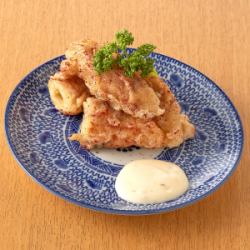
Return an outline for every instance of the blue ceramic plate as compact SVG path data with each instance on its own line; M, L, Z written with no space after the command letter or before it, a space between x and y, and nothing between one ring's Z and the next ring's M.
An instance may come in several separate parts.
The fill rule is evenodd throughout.
M72 142L68 140L69 135L78 130L81 120L81 116L70 117L62 115L55 109L50 100L47 87L49 76L54 74L58 69L63 56L58 57L49 61L35 69L20 82L12 94L7 105L5 116L5 128L8 141L14 155L25 171L44 187L55 194L67 200L84 207L109 213L124 214L150 214L169 211L188 205L201 199L217 189L231 174L239 161L243 144L243 134L241 122L238 114L228 97L208 78L193 68L181 62L163 55L154 53L152 57L156 60L155 66L160 75L169 85L181 105L182 109L190 118L197 128L197 132L195 138L186 142L176 149L145 150L135 147L112 150L103 149L88 151L81 148L77 142ZM182 167L190 180L190 188L187 193L175 200L158 204L140 205L130 203L120 199L115 192L114 185L116 177L123 165L132 159L152 158L175 162Z

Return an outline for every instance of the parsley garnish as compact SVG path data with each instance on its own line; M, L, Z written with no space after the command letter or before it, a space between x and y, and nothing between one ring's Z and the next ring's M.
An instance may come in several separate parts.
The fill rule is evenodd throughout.
M124 69L124 72L126 76L132 77L135 72L140 72L142 76L146 76L155 70L153 66L154 62L153 58L149 58L150 52L151 54L156 47L150 44L145 44L140 46L136 50L129 54L127 52L127 46L132 45L134 38L131 33L126 30L116 33L116 38L115 42L108 43L101 48L97 51L94 57L94 67L97 72L100 73L107 71L111 69L116 65Z

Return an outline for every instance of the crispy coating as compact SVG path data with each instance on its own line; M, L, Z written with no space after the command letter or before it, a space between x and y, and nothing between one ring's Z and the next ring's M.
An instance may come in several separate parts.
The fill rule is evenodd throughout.
M151 120L145 120L133 117L121 111L114 110L109 106L107 102L94 98L88 98L84 105L84 118L80 128L80 133L74 134L69 139L79 141L82 146L88 149L96 147L116 148L136 145L147 148L154 148L161 147L164 137L163 131Z
M75 76L70 78L71 79L61 79L60 77L61 73L56 73L55 76L51 77L48 83L48 87L50 95L51 100L55 106L57 110L66 115L75 115L79 114L84 111L83 110L83 103L89 95L89 92L87 88L82 80Z
M84 105L85 114L80 129L80 133L74 134L69 138L72 140L77 140L84 147L88 149L99 147L113 148L126 147L134 145L146 148L158 148L165 147L172 148L178 146L186 140L193 137L195 132L194 126L189 121L187 116L183 114L180 114L180 108L174 97L168 88L164 88L161 84L163 82L156 80L162 90L161 100L169 99L167 100L172 104L166 115L164 113L161 117L147 120L133 117L121 111L114 110L109 106L107 102L102 101L95 98L88 98Z
M77 73L80 78L84 80L86 85L89 89L91 94L97 98L108 102L113 109L117 110L121 110L134 117L141 118L152 118L160 115L164 113L164 109L160 108L160 102L159 98L155 92L139 74L137 74L132 78L125 76L123 70L118 68L99 74L96 73L93 67L93 57L98 47L96 42L89 40L83 40L85 41L72 43L69 47L65 54L67 59L61 67L61 72L65 79Z
M163 132L165 136L164 139L163 145L170 148L179 146L184 141L191 138L195 136L195 128L193 124L191 124L188 118L185 114L181 114L181 108L172 92L170 90L167 84L159 77L152 76L146 78L149 85L159 94L161 102L160 106L166 110L164 114L153 119Z

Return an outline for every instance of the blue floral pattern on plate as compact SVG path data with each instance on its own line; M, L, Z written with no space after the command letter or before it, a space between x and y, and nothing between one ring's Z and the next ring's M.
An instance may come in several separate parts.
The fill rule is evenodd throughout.
M241 154L243 143L243 130L238 114L228 97L208 78L193 68L179 61L153 52L152 57L156 60L155 66L159 74L169 85L184 111L195 125L197 130L195 138L186 142L176 149L161 149L153 151L132 147L128 149L87 151L81 148L77 142L68 141L68 136L78 130L82 117L78 116L71 117L62 115L55 109L50 100L47 87L48 77L56 72L64 56L57 57L35 69L20 82L12 94L7 105L5 116L5 128L8 141L14 155L21 166L39 183L50 191L63 198L84 207L109 213L126 214L151 214L173 210L192 203L204 197L219 187L230 175L237 165ZM147 157L171 161L181 166L189 178L190 186L188 192L175 200L158 204L138 205L121 200L117 195L114 188L115 179L123 164L132 159L143 158Z

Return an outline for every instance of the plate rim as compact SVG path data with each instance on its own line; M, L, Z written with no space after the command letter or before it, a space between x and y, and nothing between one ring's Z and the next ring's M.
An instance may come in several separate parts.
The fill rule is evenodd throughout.
M239 163L242 156L244 145L244 133L243 124L240 117L239 113L233 103L224 91L212 80L201 72L190 65L179 60L160 53L151 53L153 54L161 56L171 61L178 63L187 67L199 75L203 77L213 85L222 95L226 100L231 108L234 112L237 120L239 124L239 130L241 138L241 145L239 153L237 158L234 164L231 169L222 181L213 188L207 192L200 196L184 203L174 206L170 208L166 208L147 210L123 210L108 208L104 208L93 205L88 204L84 204L72 198L67 197L62 194L51 189L41 182L28 171L23 164L19 161L17 152L15 152L13 144L10 138L10 134L7 122L8 118L9 110L11 105L11 101L16 91L23 85L26 80L33 72L54 61L59 59L64 58L64 55L57 56L39 65L22 78L12 91L9 97L5 108L4 119L4 126L5 136L6 140L11 152L18 164L25 172L29 176L37 183L51 193L59 197L68 202L75 204L75 205L99 212L103 212L108 214L125 215L150 215L164 213L174 211L181 208L189 206L205 198L217 190L229 179L236 169ZM129 48L133 50L135 48Z

